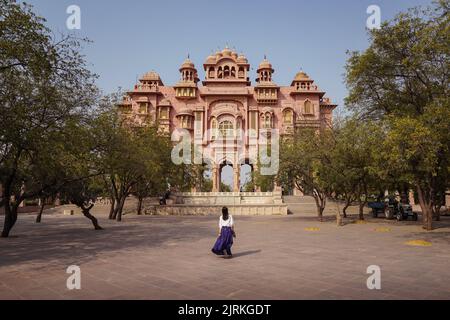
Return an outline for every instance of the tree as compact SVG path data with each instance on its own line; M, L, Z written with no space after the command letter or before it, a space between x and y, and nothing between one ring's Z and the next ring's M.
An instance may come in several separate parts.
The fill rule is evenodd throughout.
M391 21L383 23L381 29L370 31L371 45L365 52L351 52L347 65L346 81L350 92L346 100L348 106L362 117L386 122L389 129L387 146L398 158L387 155L386 160L394 162L393 166L416 188L424 219L424 228L432 230L433 207L444 186L448 184L449 137L450 117L448 117L449 103L449 79L448 72L450 63L449 56L450 45L449 0L440 0L427 9L415 8L400 14Z
M123 95L119 92L105 97L101 100L98 110L99 114L95 122L95 139L98 143L96 166L102 170L104 185L111 199L110 219L121 221L125 202L132 193L139 199L138 210L140 214L143 198L159 194L167 189L169 181L174 175L173 165L170 158L171 152L171 143L169 137L159 133L156 127L152 125L137 127L130 125L124 115L120 115L117 105Z
M330 157L334 142L332 135L328 130L319 131L311 129L299 129L291 139L286 139L281 142L280 161L280 169L276 180L282 185L287 185L293 182L297 188L305 194L311 193L316 203L317 211L319 220L323 222L323 213L327 202L327 198L331 193L331 185L328 177L329 173L326 163L330 163Z
M343 213L345 218L347 208L355 202L359 204L359 219L364 220L364 209L370 195L377 192L381 189L384 182L379 174L381 164L376 160L379 154L382 150L384 139L384 129L376 122L368 120L362 121L356 117L345 119L338 127L336 124L333 130L335 145L329 158L330 162L327 163L328 175L332 185L333 193L337 199L342 198L344 201Z
M99 224L97 219L89 212L94 206L96 201L99 196L103 191L101 182L98 175L97 177L92 177L76 180L66 185L62 188L61 193L62 198L74 204L80 208L83 215L91 221L93 225L95 230L102 230L102 228Z
M44 24L44 20L33 13L30 6L18 4L13 1L1 0L0 5L0 183L4 189L0 204L6 210L2 237L7 237L17 220L18 206L26 199L34 199L52 187L47 184L39 184L32 168L46 161L53 161L45 166L52 170L56 165L57 159L50 157L47 153L58 147L68 148L68 143L58 145L64 136L67 122L77 122L93 103L97 95L97 91L94 85L95 76L87 68L83 57L79 52L81 41L71 36L66 36L58 40L53 38L50 31Z
M388 168L416 186L419 202L422 209L424 228L428 230L432 230L432 226L433 216L438 217L445 191L449 184L449 145L444 145L442 136L436 132L435 125L439 126L443 123L448 123L448 117L450 117L450 113L447 109L445 118L441 117L441 123L435 121L428 123L421 117L418 118L408 117L392 119L391 124L391 128L388 134L386 145L389 149L389 153L385 154L386 161ZM447 125L447 131L450 127ZM434 116L434 120L438 120Z
M142 214L142 208L143 200L148 197L160 195L164 193L168 188L168 183L170 180L170 173L173 166L172 162L170 158L171 152L171 146L170 141L167 136L159 135L155 129L151 128L143 128L140 134L141 146L144 150L142 161L145 163L145 169L142 176L132 189L132 193L138 200L138 215Z

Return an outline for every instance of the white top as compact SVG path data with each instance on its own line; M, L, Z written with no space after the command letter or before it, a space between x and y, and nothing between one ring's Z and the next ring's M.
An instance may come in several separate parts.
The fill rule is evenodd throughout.
M226 227L233 227L233 218L230 214L229 217L226 221L223 220L223 216L221 214L219 224L219 228Z

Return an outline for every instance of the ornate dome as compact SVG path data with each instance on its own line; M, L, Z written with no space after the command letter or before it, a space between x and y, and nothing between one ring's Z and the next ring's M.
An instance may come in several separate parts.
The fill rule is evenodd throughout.
M264 59L260 64L258 68L259 69L272 69L272 66L270 62L266 59Z
M140 80L143 81L161 81L159 74L154 71L150 71L143 75Z
M248 61L246 57L242 54L240 54L237 59L237 63L242 64L248 64Z
M225 49L222 50L222 55L225 57L231 56L232 52L228 47L227 45L225 48Z
M205 64L215 64L216 62L216 57L215 55L211 55L207 57Z
M193 62L188 58L183 62L183 63L180 69L187 69L185 68L195 69L195 66Z
M310 78L305 72L301 71L302 72L298 72L295 77L294 81L301 81L310 80Z
M258 73L262 70L265 70L270 69L271 72L274 72L274 70L271 63L268 61L266 57L265 57L263 61L259 64L257 71Z

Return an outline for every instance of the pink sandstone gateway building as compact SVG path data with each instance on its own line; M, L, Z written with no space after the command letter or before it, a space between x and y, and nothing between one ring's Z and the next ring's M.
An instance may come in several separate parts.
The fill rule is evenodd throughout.
M256 156L261 136L270 129L277 129L281 137L292 134L296 128L309 127L320 129L332 122L332 113L336 106L305 72L298 72L289 86L280 86L273 81L274 68L268 60L264 59L257 68L256 83L252 86L249 62L245 56L227 48L207 57L203 65L205 76L201 84L196 67L190 59L186 59L179 69L180 81L172 86L166 86L156 72L151 71L143 75L132 91L128 92L120 106L121 113L135 125L139 126L151 124L159 127L160 131L171 134L180 129L188 130L194 143L209 149L209 157L204 161L211 165L212 171L213 192L220 192L221 170L226 165L233 165L233 192L239 192L241 183L240 172L241 165L248 164L254 169L257 163ZM219 136L235 142L237 148L225 148L217 141ZM243 152L238 152L239 147Z

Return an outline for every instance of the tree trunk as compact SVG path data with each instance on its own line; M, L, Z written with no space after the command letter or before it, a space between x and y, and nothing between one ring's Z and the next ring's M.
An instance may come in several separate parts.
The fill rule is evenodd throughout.
M111 203L109 217L110 220L114 219L115 206L116 202L115 198L113 195L110 199Z
M323 195L321 195L317 192L319 191L314 191L313 194L314 199L315 199L318 216L319 221L322 222L323 222L323 213L325 208L326 202L326 197Z
M423 228L428 231L432 231L433 229L433 213L431 201L428 200L426 196L426 191L425 191L419 186L417 186L418 196L419 203L422 211L423 223Z
M118 208L116 219L116 221L121 222L122 220L122 214L124 205L126 200L126 196L122 196L122 199L120 201L117 210Z
M36 218L36 223L41 223L42 217L43 212L45 207L45 200L43 200L41 199L42 202L41 203L40 210Z
M96 231L97 230L102 230L101 226L98 224L98 220L90 213L91 208L92 210L93 205L89 206L91 207L86 208L82 207L82 212L84 216L91 220Z
M365 202L361 201L359 201L359 220L364 220L364 212Z
M4 225L3 230L1 236L2 238L6 238L9 237L10 232L17 220L17 215L18 207L17 203L12 205L9 199L11 198L7 198L6 202L4 206L5 210L5 214Z
M350 205L350 202L346 201L345 205L344 206L342 212L343 210L343 218L347 218L347 210Z
M339 200L338 202L338 200L335 201L336 205L336 220L337 226L342 226L343 224L343 217L340 212Z
M138 202L137 215L141 215L142 213L142 209L143 199L144 198L140 197L138 198Z

